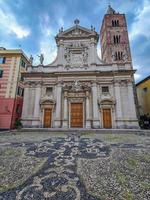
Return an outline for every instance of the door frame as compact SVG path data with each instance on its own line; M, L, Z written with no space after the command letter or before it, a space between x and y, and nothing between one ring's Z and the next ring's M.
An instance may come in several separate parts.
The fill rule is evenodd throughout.
M51 117L50 120L51 120L50 123L50 127L47 128L53 128L52 127L52 118L53 114L52 113L53 113L53 109L51 108L47 108L47 107L43 109L43 128L46 128L48 127L44 127L44 123L45 115L45 110L48 109L46 110L51 110Z
M71 103L82 103L83 109L83 124L82 128L86 127L85 126L85 102L83 98L81 99L75 98L77 99L70 99L69 102L69 128L73 128L71 126Z
M105 107L103 108L102 109L102 127L106 129L112 129L113 125L112 111L113 110L109 107ZM110 110L110 114L111 122L111 127L109 128L104 127L104 121L103 114L103 110L108 110L106 109Z

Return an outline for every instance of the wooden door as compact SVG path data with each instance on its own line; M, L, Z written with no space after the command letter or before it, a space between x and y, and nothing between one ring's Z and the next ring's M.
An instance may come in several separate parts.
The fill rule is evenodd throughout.
M46 128L50 128L51 126L51 121L52 113L52 109L46 108L44 111L44 127Z
M112 128L111 114L111 109L103 109L103 127L106 128Z
M83 126L83 103L71 103L71 127L78 128L82 128Z

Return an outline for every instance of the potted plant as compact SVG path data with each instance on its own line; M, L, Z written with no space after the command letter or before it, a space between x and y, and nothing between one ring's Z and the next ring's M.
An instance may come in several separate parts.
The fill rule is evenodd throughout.
M22 123L20 119L18 119L14 122L16 123L14 124L16 129L18 129L18 130L22 128Z

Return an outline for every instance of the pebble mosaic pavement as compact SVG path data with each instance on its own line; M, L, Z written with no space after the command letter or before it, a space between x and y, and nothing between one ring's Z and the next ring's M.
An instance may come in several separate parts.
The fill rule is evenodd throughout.
M19 140L0 142L0 169L1 185L8 183L13 185L13 182L17 182L16 186L10 187L4 187L0 186L0 200L104 200L150 200L150 179L149 175L150 169L150 140L149 136L139 135L137 136L133 133L133 138L128 142L120 140L127 137L125 135L110 137L104 134L97 137L90 136L87 134L83 135L79 132L66 133L61 137L50 137L44 138L37 141L27 141ZM24 177L20 183L18 181L23 177ZM10 167L9 171L4 169ZM22 154L24 158L20 158Z

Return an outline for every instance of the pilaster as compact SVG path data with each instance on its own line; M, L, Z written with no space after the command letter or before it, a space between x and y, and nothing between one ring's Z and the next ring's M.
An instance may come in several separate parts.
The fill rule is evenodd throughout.
M60 81L57 85L56 98L56 107L55 114L56 112L54 123L54 127L56 128L60 128L61 126L61 104L62 90L62 85Z
M98 109L98 102L97 87L97 83L95 82L93 82L92 87L92 92L93 106L93 128L99 128L100 127L100 123Z
M35 89L35 98L34 113L34 119L32 123L33 126L39 126L40 124L40 118L39 120L40 114L40 105L41 91L41 86L42 85L38 84Z
M91 124L90 115L90 108L89 95L89 91L86 91L86 128L91 128Z
M68 106L67 95L67 91L65 91L64 94L64 107L63 120L63 128L68 128Z

